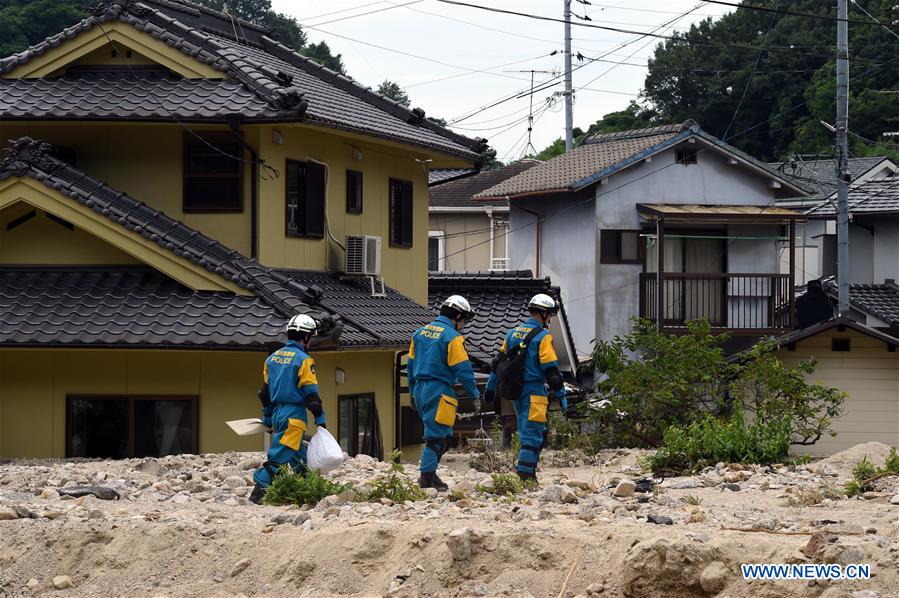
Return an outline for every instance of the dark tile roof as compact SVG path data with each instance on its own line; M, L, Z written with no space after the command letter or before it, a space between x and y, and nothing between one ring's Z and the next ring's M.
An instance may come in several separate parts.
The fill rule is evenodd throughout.
M292 273L266 267L190 227L92 178L75 168L49 155L50 147L46 143L23 138L10 143L6 156L0 163L0 181L12 177L29 177L67 196L131 231L138 234L180 257L190 261L254 294L256 298L219 294L232 297L233 304L242 307L264 305L277 328L281 328L291 316L297 313L307 313L320 322L323 336L319 345L333 344L339 338L339 346L403 347L414 329L412 325L428 312L411 300L390 289L386 299L371 298L367 281L343 280L332 274ZM199 293L201 303L216 294ZM6 326L0 309L0 328ZM129 345L127 334L121 342Z
M856 216L879 214L899 214L899 175L894 175L893 177L866 181L857 186L850 189L849 196L849 210L851 215ZM825 200L809 210L806 215L819 217L826 216L835 216L835 207L831 200Z
M525 159L500 168L483 171L474 175L431 186L429 190L429 206L434 207L453 207L504 206L509 202L504 199L477 200L473 197L483 191L495 186L508 179L541 164L539 160Z
M814 197L823 198L832 195L837 189L834 172L835 168L835 162L833 158L821 158L807 160L793 159L782 162L769 163L770 167L774 168L810 191ZM865 157L863 158L848 158L849 170L855 180L889 158L882 157Z
M284 318L262 299L223 292L196 292L150 268L0 267L0 346L76 346L197 348L213 346L223 349L261 349L282 339Z
M796 194L804 196L808 192L802 187L797 185L764 163L705 132L691 119L683 123L612 133L596 134L587 138L577 147L488 189L475 196L479 199L508 196L512 197L536 194L577 191L598 182L602 179L641 161L646 157L690 138L697 138L721 152L738 158L758 171L763 172L784 183Z
M486 148L486 140L464 137L424 118L424 112L417 109L411 110L354 82L300 55L267 36L266 29L243 23L235 36L235 24L226 16L189 2L162 0L119 0L101 2L89 18L17 54L0 60L0 76L80 33L113 21L125 22L225 74L261 99L284 120L302 119L306 122L380 137L429 148L473 161L479 161ZM131 113L126 106L113 111L117 118L128 119ZM10 108L0 103L0 115Z
M271 107L268 103L239 83L225 79L185 79L160 71L140 72L137 77L126 71L114 70L105 72L92 72L70 73L54 79L0 79L0 120L58 119L105 120L117 118L126 112L130 120L170 120L172 116L182 120L197 121L208 120L220 122L225 114L240 114L245 117L259 119L283 117L282 112Z
M893 280L886 280L883 284L849 283L849 301L851 307L864 313L872 315L892 326L899 326L899 286ZM820 279L824 291L835 300L838 293L838 287L835 275ZM805 294L805 286L797 291L797 295Z
M436 169L430 169L428 173L429 181L429 186L437 185L446 182L467 176L469 176L477 173L478 171L472 168L440 168Z
M562 321L570 340L571 335L565 315L559 287L553 287L549 278L534 278L531 271L504 271L506 272L429 273L429 303L433 312L438 313L442 303L449 295L458 294L465 296L476 312L474 319L463 328L468 353L473 362L482 369L489 366L506 332L528 318L526 307L532 296L538 293L550 294L559 304ZM568 346L568 353L576 362L577 356L573 346ZM557 348L562 339L556 339Z

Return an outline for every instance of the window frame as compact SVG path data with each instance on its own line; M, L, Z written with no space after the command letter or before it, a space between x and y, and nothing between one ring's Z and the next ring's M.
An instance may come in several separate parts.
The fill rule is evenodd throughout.
M73 458L72 432L73 416L73 403L77 400L128 400L128 458L136 458L135 453L136 440L135 403L139 401L186 401L191 403L191 452L181 454L199 454L199 395L160 395L96 394L67 394L65 412L65 452L66 458Z
M431 239L437 239L438 248L437 269L431 270L430 267L431 264L429 259L427 264L429 272L442 272L446 271L446 240L445 231L429 231L428 234L429 246Z
M645 232L640 229L600 229L600 264L617 264L640 265L644 265L645 253L644 248L641 242L641 236ZM622 233L632 233L636 235L637 239L637 256L633 259L622 259ZM603 236L609 233L615 233L617 236L617 251L616 256L606 256L604 253L604 247Z
M244 149L238 140L231 133L220 131L194 133L184 132L182 143L182 212L198 214L209 213L242 213L244 209L244 169L243 165ZM188 181L194 179L234 179L237 189L237 205L217 204L200 207L189 205ZM190 171L191 148L197 146L205 146L211 144L220 152L233 155L235 150L241 161L235 160L237 171L233 174L210 174L194 173ZM225 149L220 146L228 146L233 149ZM199 141L198 136L204 141Z
M326 222L328 178L328 168L326 164L313 160L298 160L287 158L285 162L285 185L284 190L285 206L285 233L287 237L319 240L324 239L326 230ZM308 196L310 187L309 168L310 164L322 169L321 225L321 232L315 231L309 233ZM303 167L302 184L303 190L298 184L297 191L297 209L299 213L297 217L298 226L296 230L290 227L289 212L289 200L290 172L292 164ZM300 214L304 215L301 229L300 227Z
M688 165L693 165L698 164L698 152L696 148L684 147L679 148L675 148L675 161L677 164Z
M347 435L348 440L347 453L352 457L368 453L361 453L358 444L359 431L358 410L358 400L371 400L371 408L375 416L375 425L378 426L380 421L380 417L377 413L376 393L372 392L364 392L337 396L337 432L336 439L339 443L342 436L341 409L342 405L352 404L350 415L350 423L353 433ZM374 455L375 458L383 458L383 442L380 429L377 428L372 431L373 437L377 437L381 449L380 456Z
M361 215L364 209L364 176L362 171L350 169L346 169L346 214ZM351 192L355 185L358 197L358 206L355 205L355 199Z
M413 245L414 233L414 186L412 181L389 177L388 199L389 221L389 247L411 249ZM400 233L399 238L396 237L397 219L396 201L394 192L397 187L402 190L399 200ZM408 206L408 214L406 214L406 206ZM404 194L408 190L408 195ZM408 232L408 238L405 237Z

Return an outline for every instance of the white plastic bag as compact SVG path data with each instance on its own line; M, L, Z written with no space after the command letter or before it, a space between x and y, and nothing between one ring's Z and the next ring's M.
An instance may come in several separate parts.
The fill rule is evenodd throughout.
M318 426L316 433L309 442L307 450L307 464L309 469L325 473L336 468L342 464L344 459L343 452L340 446L327 429Z

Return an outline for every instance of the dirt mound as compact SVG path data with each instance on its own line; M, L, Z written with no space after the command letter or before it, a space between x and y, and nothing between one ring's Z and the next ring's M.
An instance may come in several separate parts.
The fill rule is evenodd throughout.
M862 443L823 459L811 465L810 470L825 475L836 476L838 481L844 481L852 478L852 469L867 456L868 460L876 466L882 466L891 449L889 445L877 442Z

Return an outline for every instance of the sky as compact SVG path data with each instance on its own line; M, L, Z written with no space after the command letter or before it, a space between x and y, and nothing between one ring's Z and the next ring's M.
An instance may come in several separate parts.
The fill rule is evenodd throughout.
M445 118L454 130L469 137L486 137L504 163L533 152L527 146L530 76L533 69L535 86L556 84L534 93L532 145L538 152L565 133L563 90L564 24L541 21L429 0L273 0L273 9L297 17L311 42L326 41L334 54L341 54L347 73L360 83L376 88L385 78L399 83L411 98L411 106L423 108L428 116ZM572 53L608 61L633 63L624 66L600 61L573 62L574 126L585 129L605 114L622 109L640 93L646 73L645 63L661 40L584 27L572 26ZM586 5L573 1L572 12L592 19L588 23L644 32L665 33L685 29L707 17L719 17L730 8L694 0L592 0ZM562 18L563 0L469 0L474 4L557 18ZM489 108L492 103L520 93L518 97Z

